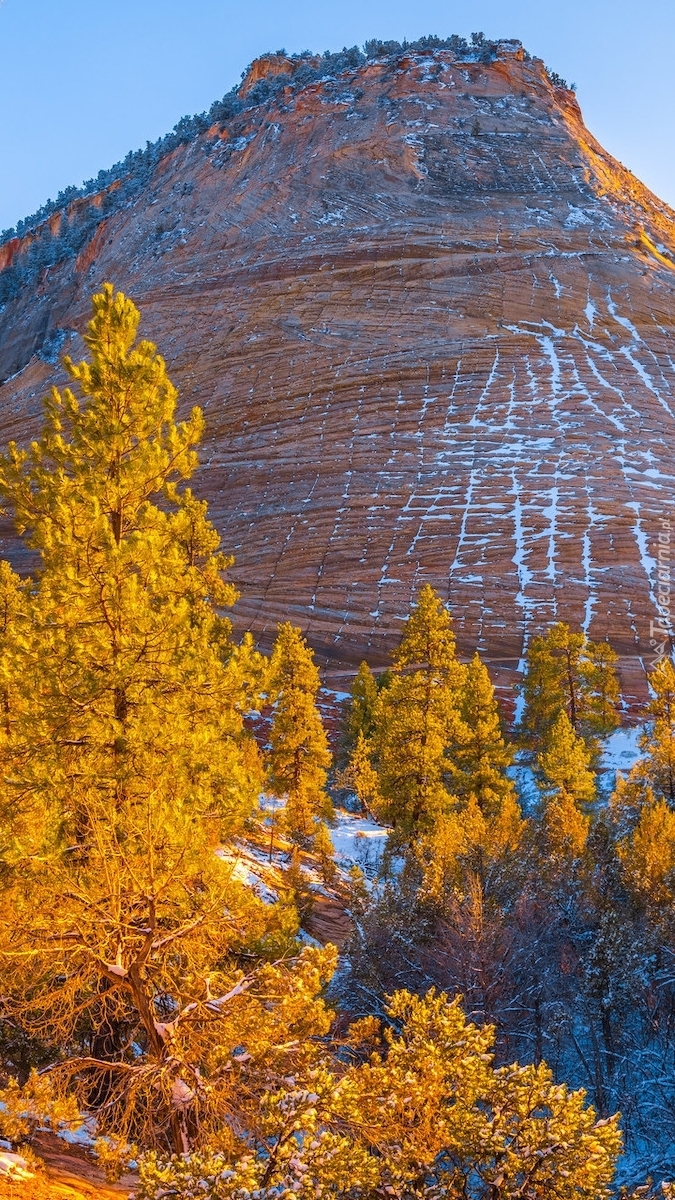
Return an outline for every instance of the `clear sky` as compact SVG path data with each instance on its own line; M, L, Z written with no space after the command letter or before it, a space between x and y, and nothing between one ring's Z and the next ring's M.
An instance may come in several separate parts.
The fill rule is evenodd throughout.
M675 157L673 150L675 119L675 3L671 0L511 0L313 0L87 0L0 0L0 231L30 213L68 184L78 184L171 128L181 116L201 111L231 88L253 57L268 49L331 51L371 38L413 39L429 32L444 36L483 30L488 37L516 37L569 82L575 81L587 125L609 150L664 199L675 205Z

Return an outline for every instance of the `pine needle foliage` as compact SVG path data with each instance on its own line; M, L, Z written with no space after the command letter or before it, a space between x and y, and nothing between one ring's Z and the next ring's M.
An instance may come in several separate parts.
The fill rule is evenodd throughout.
M461 740L459 704L466 671L457 660L455 640L450 615L442 600L429 585L424 585L405 625L402 640L394 655L394 668L389 686L380 693L375 710L372 749L379 780L382 819L393 826L396 838L404 842L409 841L419 829L427 827L442 812L453 806L455 799L446 782L449 764L445 754L453 741Z
M524 1200L608 1200L614 1162L622 1144L616 1118L599 1122L593 1109L585 1105L585 1094L555 1084L546 1065L495 1067L493 1057L494 1029L474 1025L465 1018L458 1001L430 992L424 999L399 990L388 1003L388 1026L382 1032L373 1018L356 1023L340 1058L330 1055L315 1042L313 1059L284 1086L262 1098L260 1117L242 1155L210 1154L166 1161L150 1155L142 1164L139 1200L157 1200L168 1195L228 1200L251 1194L266 1200L279 1196L364 1198L379 1195L455 1200L494 1200L498 1197L520 1197Z
M372 735L375 709L378 693L378 684L368 664L363 660L360 665L352 686L350 699L347 707L342 741L345 750L349 753L354 749L361 734L366 740Z
M505 739L494 689L487 668L476 652L467 669L461 693L459 708L462 725L458 727L460 738L450 751L450 776L452 789L459 798L474 795L481 810L487 816L496 815L504 801L515 798L515 788L505 771L513 763L514 751Z
M175 422L176 392L152 343L136 340L139 315L132 302L107 284L94 301L86 338L90 359L77 365L64 360L75 388L47 396L42 434L26 451L12 444L0 463L0 492L41 562L32 587L18 585L5 567L1 574L6 620L0 658L9 713L0 740L0 814L3 854L0 943L4 1015L28 1036L38 1035L58 1048L52 1073L86 1105L98 1107L102 1127L130 1139L183 1149L199 1136L197 1079L207 1070L213 1015L207 1003L211 990L226 994L237 974L229 955L253 943L270 955L288 946L294 918L266 908L232 878L232 868L214 853L219 841L239 831L256 802L263 772L256 745L243 726L243 713L257 703L262 666L248 639L236 646L223 610L236 596L222 574L229 564L203 504L181 485L194 472L204 419L196 408L185 422Z
M537 759L537 766L543 777L543 788L546 793L563 792L572 797L578 804L590 804L595 798L596 790L595 775L591 768L591 755L582 738L575 734L572 724L566 714L562 711L551 729L545 745Z
M10 748L12 779L6 786L48 813L61 786L69 798L66 824L70 836L79 838L84 791L90 806L93 780L99 802L114 810L135 795L155 792L157 765L170 759L175 782L185 773L196 805L237 822L250 810L255 794L254 748L243 732L240 712L251 701L258 664L249 641L235 648L223 610L237 595L221 574L232 562L219 551L219 538L206 516L206 505L176 485L193 473L204 421L198 409L183 423L173 421L177 394L167 377L165 364L150 342L135 343L139 314L131 302L108 286L94 300L94 315L85 337L93 361L65 364L82 397L53 389L45 404L45 423L40 438L26 451L12 443L0 464L0 491L14 514L18 528L42 560L27 614L31 632L17 647L16 674L24 683L23 719ZM214 736L222 751L213 757L206 748ZM191 736L181 742L179 729L187 719Z
M328 826L322 821L315 823L315 830L313 838L313 850L318 861L322 877L326 886L332 886L335 882L337 875L337 867L335 861L335 850Z
M626 879L631 890L653 915L670 912L675 901L675 813L664 800L652 798L651 803L645 803L635 828L630 835L621 841L618 848Z
M386 810L386 805L380 793L378 773L372 763L371 745L360 731L347 767L341 776L341 783L353 790L357 798L365 810L376 819L380 819Z
M270 691L274 703L268 759L268 775L270 788L277 797L286 797L286 825L290 835L302 840L312 838L314 817L331 817L332 806L325 789L328 769L332 761L327 738L316 703L321 681L312 654L300 630L285 622L279 626L270 666Z
M648 724L639 746L647 758L646 768L647 781L671 808L675 808L675 669L671 660L664 658L648 678L654 697L647 707Z
M619 686L615 668L618 656L606 642L594 643L582 633L574 633L565 623L559 622L551 627L546 635L534 638L528 648L527 669L523 685L525 704L523 731L529 745L538 750L561 712L565 712L575 732L581 735L592 750L597 750L597 739L613 731L618 725Z
M22 581L6 560L0 560L0 724L5 741L9 740L17 714L19 694L13 671L13 649L19 637L26 610L26 596L30 587L30 580Z
M542 777L542 789L547 799L544 815L544 821L551 853L555 859L578 858L585 846L590 824L589 816L582 810L594 801L596 794L595 775L591 768L592 756L582 738L576 734L566 713L562 710L547 736L545 745L537 759L537 765Z

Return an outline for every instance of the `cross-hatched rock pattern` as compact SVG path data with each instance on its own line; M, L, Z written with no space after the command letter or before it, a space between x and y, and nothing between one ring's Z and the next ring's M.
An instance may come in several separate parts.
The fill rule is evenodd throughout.
M232 573L241 591L234 619L269 643L278 620L291 618L338 673L366 658L385 664L411 602L423 581L430 581L451 604L462 654L478 648L506 681L514 677L529 639L555 620L566 620L617 647L627 693L638 695L658 637L659 536L675 518L675 340L675 215L600 147L586 129L573 93L551 85L541 62L507 46L494 63L462 63L447 52L398 55L277 96L175 151L160 163L141 196L102 223L79 257L51 268L0 312L0 435L25 440L36 427L41 394L62 376L59 351L78 355L92 291L108 278L140 304L144 334L158 343L181 390L181 405L204 407L208 431L195 488L207 497L226 549L237 557Z

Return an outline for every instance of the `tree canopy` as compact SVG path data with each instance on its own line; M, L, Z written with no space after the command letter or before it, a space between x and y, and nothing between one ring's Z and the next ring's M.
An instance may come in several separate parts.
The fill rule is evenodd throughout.
M199 408L179 421L176 390L154 345L138 338L139 312L108 284L94 299L85 362L64 361L72 385L46 397L41 433L28 448L12 443L0 460L0 496L34 555L30 579L0 562L0 1132L18 1143L40 1126L70 1126L85 1112L96 1117L99 1156L112 1168L139 1161L138 1200L199 1196L206 1200L391 1196L406 1200L607 1200L621 1142L616 1111L624 1095L643 1141L650 1113L668 1122L675 1098L667 1067L672 1052L675 859L673 747L675 676L668 660L653 674L639 761L606 805L596 786L597 740L616 725L614 653L559 624L531 644L522 752L511 743L487 668L478 655L460 662L448 606L428 584L417 595L384 679L360 664L345 722L350 765L337 777L319 706L321 678L302 630L282 622L269 660L256 650L250 634L236 639L227 612L236 600L227 557L204 504L189 489L205 424ZM348 785L390 834L376 879L345 870L328 829L334 784ZM335 902L353 931L339 964L334 946L302 945L298 932L318 894ZM282 811L274 891L263 902L239 861L274 857L259 799L268 788ZM543 801L518 802L524 753L533 762Z

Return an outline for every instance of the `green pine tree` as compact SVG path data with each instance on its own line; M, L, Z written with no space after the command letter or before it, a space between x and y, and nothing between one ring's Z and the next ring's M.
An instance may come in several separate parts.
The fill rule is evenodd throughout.
M494 690L486 667L476 653L468 668L461 694L459 709L462 723L459 727L460 737L449 753L450 765L449 780L453 792L460 798L474 795L484 816L494 816L506 799L515 797L515 788L505 771L513 763L514 750L505 740Z
M525 711L522 725L524 734L533 748L540 749L561 712L565 712L575 732L582 736L589 748L597 754L597 739L609 733L618 726L617 709L619 690L615 667L617 656L607 643L593 643L582 633L573 633L565 623L556 623L545 635L533 639L528 650L526 675L523 684Z
M546 743L536 762L542 777L542 790L546 798L544 819L552 855L556 858L578 857L586 843L590 821L582 808L592 803L596 795L596 779L591 767L592 755L582 738L575 733L568 715L562 711L547 736Z
M375 709L378 693L378 684L367 663L363 661L360 665L352 686L350 700L347 707L342 742L345 750L349 755L356 746L360 733L367 740L372 735Z
M390 685L380 693L375 712L375 726L372 741L374 764L378 774L382 818L394 827L396 838L403 842L410 840L420 828L427 827L438 813L453 806L455 799L445 783L448 772L447 749L458 737L461 720L459 713L460 695L466 672L456 659L456 647L450 615L440 598L428 584L424 586L406 624L401 642L394 655L394 670Z

